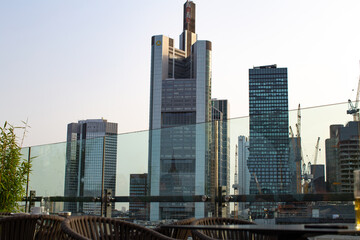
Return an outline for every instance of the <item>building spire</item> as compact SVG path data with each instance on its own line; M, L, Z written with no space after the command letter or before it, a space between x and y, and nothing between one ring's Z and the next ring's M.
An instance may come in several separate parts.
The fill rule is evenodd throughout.
M180 49L185 51L186 52L186 56L189 56L191 53L191 46L196 42L195 25L195 3L192 1L187 0L184 5L183 26L183 32L180 37Z
M184 5L184 22L183 29L184 31L187 30L191 32L195 33L195 4L191 1L187 0L185 4Z

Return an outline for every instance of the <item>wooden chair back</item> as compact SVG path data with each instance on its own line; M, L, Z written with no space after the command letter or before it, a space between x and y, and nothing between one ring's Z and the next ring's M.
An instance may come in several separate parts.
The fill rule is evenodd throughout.
M0 219L0 240L25 240L32 239L43 240L52 239L57 240L62 239L61 223L64 219L61 217L56 216L38 215L18 215L14 216L8 216Z
M157 227L159 228L155 228L154 230L161 233L162 234L172 238L179 239L188 239L188 237L191 237L191 230L189 229L185 229L169 228L165 228ZM197 219L193 218L188 218L190 219L186 219L178 221L172 224L177 226L180 225L190 225Z
M88 239L101 240L131 239L140 240L144 239L155 240L167 240L174 239L163 235L153 230L143 227L139 225L111 218L107 218L92 216L79 216L75 217L71 217L65 220L62 224L62 228L64 232L66 239L83 240L90 240Z

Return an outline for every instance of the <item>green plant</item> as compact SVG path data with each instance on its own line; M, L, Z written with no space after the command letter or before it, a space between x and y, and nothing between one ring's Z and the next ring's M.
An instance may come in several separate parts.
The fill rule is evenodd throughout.
M6 122L2 128L0 126L0 212L13 212L19 210L19 203L22 199L25 194L25 186L27 182L27 177L31 170L31 162L26 160L22 159L21 151L21 147L18 143L15 133L15 127Z

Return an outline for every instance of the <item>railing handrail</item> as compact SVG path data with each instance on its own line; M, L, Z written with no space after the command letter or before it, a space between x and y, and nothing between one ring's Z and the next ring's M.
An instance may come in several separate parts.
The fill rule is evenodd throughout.
M310 202L333 201L354 201L353 193L320 193L316 194L260 194L238 195L230 195L227 201L218 197L215 198L215 202ZM204 195L194 195L192 196L139 196L135 197L131 196L115 196L108 200L111 202L204 202ZM47 199L52 202L102 202L101 197L92 197L88 196L80 197L51 196L37 196L32 198L30 197L24 197L22 201L29 201L38 202L43 199ZM212 201L209 197L207 201Z

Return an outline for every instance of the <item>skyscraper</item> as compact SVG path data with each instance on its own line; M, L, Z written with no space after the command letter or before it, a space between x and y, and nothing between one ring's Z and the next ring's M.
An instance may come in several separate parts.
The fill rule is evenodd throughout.
M153 36L151 43L151 71L150 104L149 165L148 175L149 181L149 194L153 196L168 196L199 195L207 194L207 183L206 179L209 173L210 154L211 125L205 123L211 121L211 42L198 40L195 31L195 4L191 1L187 1L184 5L184 20L183 31L180 37L180 49L175 48L173 39L162 35ZM207 212L205 203L151 203L150 210L150 220L187 218L192 216L203 217Z
M291 173L289 167L289 154L288 111L288 99L287 68L279 68L275 65L255 67L249 70L249 100L250 132L250 153L248 163L249 171L251 175L250 190L250 194L258 194L259 192L276 194L287 193L291 192ZM264 211L271 211L275 204L252 203L251 208L252 213L255 218L260 218L264 216Z
M353 171L360 168L360 151L359 138L360 134L359 127L359 121L349 121L346 126L338 125L330 125L330 139L326 140L326 164L327 179L328 185L332 191L338 191L346 193L350 193L353 192Z
M326 178L327 190L330 192L339 192L340 190L340 175L339 166L340 168L339 159L339 139L340 131L344 126L340 124L335 124L337 125L331 125L330 128L330 138L329 138L325 140L326 154Z
M213 125L217 123L217 132L215 135L213 132L213 138L218 137L217 141L213 141L213 143L217 142L218 146L217 147L217 159L213 159L218 162L218 181L217 186L226 186L226 194L230 196L230 147L229 126L228 121L229 111L229 107L228 100L224 100L212 99L212 119ZM220 215L222 216L227 216L230 212L230 205L228 205L225 212Z
M325 177L325 165L323 164L312 164L310 168L311 168L311 173L313 177L310 183L311 191L311 193L322 193L326 192Z
M76 197L85 196L89 196L100 197L102 192L102 187L105 189L111 189L115 194L116 170L117 144L117 123L111 123L103 119L97 119L93 120L84 120L68 124L67 137L65 184L64 196ZM95 214L99 215L101 207L99 203L66 202L65 205L65 210L77 213ZM105 184L102 185L103 179Z
M292 135L289 139L289 165L291 181L291 192L296 193L302 193L301 172L301 139L300 137L296 137Z
M147 186L148 188L147 179L147 174L130 174L130 197L137 197L146 196L147 194ZM130 201L129 204L129 210L131 217L133 217L138 220L147 220L148 218L148 203L144 202L136 202Z
M249 195L250 175L247 165L247 163L249 155L249 143L248 139L244 136L238 136L238 159L235 159L235 161L238 161L238 194L241 195ZM247 207L246 205L247 203L242 202L238 204L238 209L239 213L238 214L243 217L247 218L247 212L245 212Z

